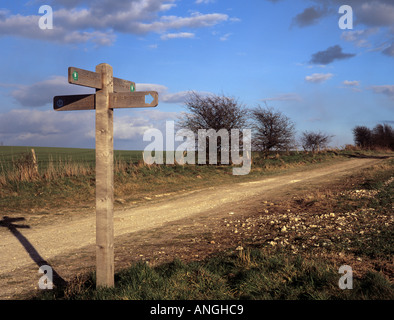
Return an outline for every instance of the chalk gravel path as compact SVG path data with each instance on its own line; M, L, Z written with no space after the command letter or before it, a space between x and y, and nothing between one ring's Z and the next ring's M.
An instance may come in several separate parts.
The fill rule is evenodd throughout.
M380 159L353 159L333 164L320 165L314 168L306 167L291 173L284 173L266 177L260 180L234 184L188 192L148 203L132 208L115 210L114 217L114 226L115 238L127 234L159 227L169 222L191 217L216 208L227 208L230 212L233 205L249 198L259 196L263 199L270 199L273 195L288 194L295 189L299 190L308 185L324 186L327 182L338 180L358 170L379 163ZM0 228L0 299L14 299L16 295L29 290L36 290L38 286L38 281L41 276L38 272L38 266L35 262L34 254L46 260L61 256L68 257L78 253L84 248L95 244L95 215L93 214L69 221L60 221L51 225L43 226L38 225L30 228L18 229L19 237L6 228ZM26 250L30 248L30 253Z

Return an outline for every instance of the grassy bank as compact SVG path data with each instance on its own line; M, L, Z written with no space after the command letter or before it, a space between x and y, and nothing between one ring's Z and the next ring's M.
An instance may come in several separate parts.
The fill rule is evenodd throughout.
M305 259L300 256L290 255L286 252L277 251L268 253L260 249L253 248L240 251L236 253L224 252L201 262L184 263L178 260L155 267L151 267L144 263L138 263L116 275L116 288L95 290L95 275L78 279L63 291L43 294L39 299L44 299L133 300L230 300L242 299L265 300L296 300L364 299L394 299L393 287L379 272L369 272L354 281L353 290L343 290L338 287L339 276L337 267L321 259Z

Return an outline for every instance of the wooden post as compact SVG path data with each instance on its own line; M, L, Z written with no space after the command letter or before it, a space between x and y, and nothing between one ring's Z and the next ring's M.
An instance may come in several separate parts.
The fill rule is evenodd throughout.
M37 178L39 174L38 169L38 165L36 156L35 151L34 149L31 149L32 157L33 167L34 173L33 173Z
M114 188L113 183L114 168L113 163L113 109L109 109L109 99L110 93L113 93L113 71L111 66L107 64L101 64L96 66L96 72L102 74L102 89L96 89L96 263L97 267L96 274L96 287L114 287L114 250L113 209Z

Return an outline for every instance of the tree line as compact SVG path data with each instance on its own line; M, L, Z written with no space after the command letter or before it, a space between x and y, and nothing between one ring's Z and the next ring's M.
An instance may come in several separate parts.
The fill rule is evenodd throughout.
M177 125L181 129L187 129L196 133L201 129L213 129L217 131L224 129L226 130L252 128L252 150L261 152L266 156L272 151L288 151L296 149L300 146L305 150L315 152L327 147L333 136L323 132L303 131L300 138L297 142L296 135L295 125L293 121L281 112L265 105L257 105L254 109L249 109L235 98L222 95L203 95L192 91L185 100L185 107L188 112L183 114L179 119ZM218 137L217 150L221 151L220 137Z
M357 146L363 149L389 149L394 150L394 129L388 124L378 124L373 128L371 129L365 126L357 126L353 128L354 141Z

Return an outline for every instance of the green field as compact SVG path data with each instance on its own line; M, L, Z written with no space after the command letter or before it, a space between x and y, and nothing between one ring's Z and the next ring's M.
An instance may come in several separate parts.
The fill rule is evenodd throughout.
M0 169L11 168L14 161L16 161L24 155L30 153L33 148L34 150L38 161L39 169L47 167L50 162L56 163L63 162L72 162L81 163L94 166L95 160L95 149L71 148L43 147L13 146L0 146ZM142 151L132 151L114 150L114 156L115 160L121 160L136 163L140 160L142 160Z
M46 147L16 146L0 146L0 173L9 171L15 169L15 164L25 160L26 156L31 155L31 150L34 149L38 164L38 170L45 170L51 165L55 167L61 167L64 163L73 164L78 164L93 168L95 164L95 149ZM330 152L313 155L309 153L299 152L292 152L288 153L278 152L274 152L270 157L262 159L258 152L253 152L252 156L255 167L259 167L268 168L282 166L284 162L285 164L300 163L309 163L318 162L328 158L332 158L335 153ZM114 159L115 163L137 164L143 160L143 151L137 150L114 150ZM164 151L163 160L165 161L166 157ZM346 156L346 151L341 154Z

